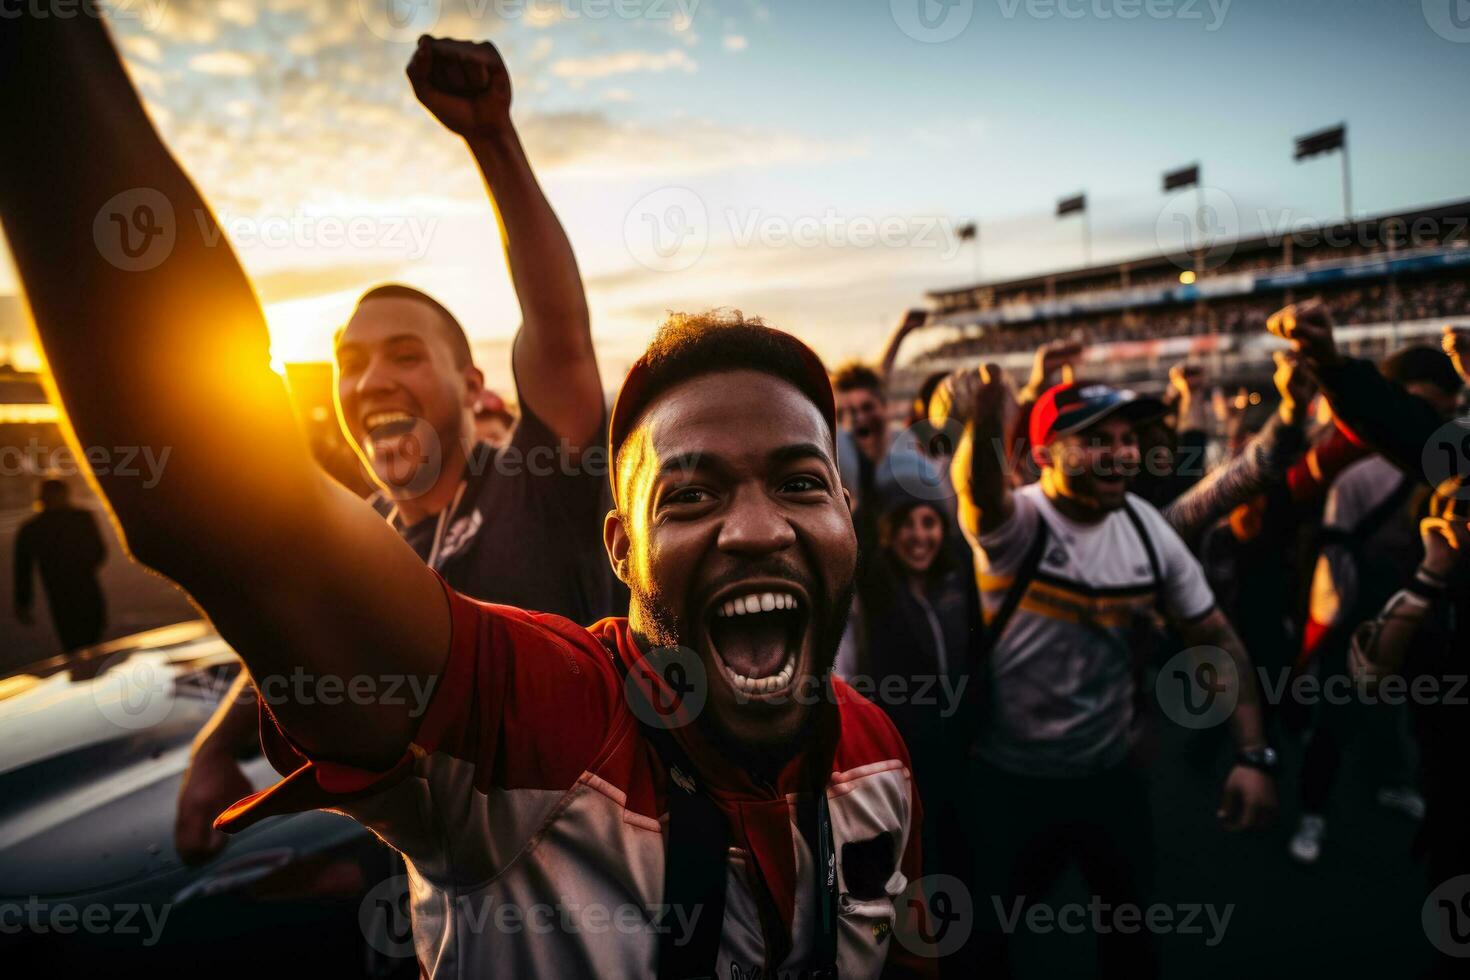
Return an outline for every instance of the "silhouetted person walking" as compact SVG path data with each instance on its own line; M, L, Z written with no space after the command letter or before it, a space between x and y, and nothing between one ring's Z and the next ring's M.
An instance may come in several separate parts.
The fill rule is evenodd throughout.
M71 505L68 486L61 480L48 479L41 483L38 496L40 512L21 526L16 539L14 566L14 604L17 620L28 625L32 622L33 566L38 568L58 637L64 649L70 651L98 642L106 622L105 604L96 573L107 553L93 513Z

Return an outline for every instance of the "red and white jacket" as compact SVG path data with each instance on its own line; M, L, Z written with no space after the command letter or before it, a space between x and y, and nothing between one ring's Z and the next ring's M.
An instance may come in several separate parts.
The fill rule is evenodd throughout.
M446 588L452 611L451 653L409 753L388 773L370 773L306 757L265 714L262 740L283 781L232 806L216 824L234 831L270 815L322 807L349 815L404 854L408 865L415 951L424 977L453 978L484 976L646 978L656 976L659 936L652 926L663 900L668 773L628 706L612 649L631 667L642 657L625 619L605 619L587 630L555 616L473 601ZM884 713L833 677L840 724L827 787L839 883L838 970L844 980L892 975L935 975L936 963L911 954L894 937L895 902L920 872L920 809L903 742ZM717 977L766 978L802 975L816 931L812 854L798 828L795 804L800 757L764 788L722 758L689 725L675 734L729 822L728 882Z

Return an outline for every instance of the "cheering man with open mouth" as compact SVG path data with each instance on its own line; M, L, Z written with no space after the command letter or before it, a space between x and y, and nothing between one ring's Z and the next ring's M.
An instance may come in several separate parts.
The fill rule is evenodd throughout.
M275 704L261 725L268 755L286 778L225 812L220 825L234 830L266 815L326 806L351 814L407 856L417 957L424 976L825 976L933 971L894 937L895 905L919 866L918 807L903 745L884 715L829 674L857 562L854 531L835 465L833 396L818 358L793 337L729 315L674 319L629 373L609 424L615 509L605 520L604 542L615 571L633 592L628 616L584 629L556 616L479 603L453 593L367 505L333 483L312 462L279 378L270 371L265 324L251 288L196 191L156 136L98 19L23 13L0 30L0 127L14 138L0 161L0 215L75 439L84 444L171 446L170 467L152 489L118 474L96 476L134 556L184 586L243 658L256 681L290 675L292 690L336 691ZM155 261L120 261L101 214L133 214L141 193L174 240ZM398 695L406 680L435 694L422 714Z

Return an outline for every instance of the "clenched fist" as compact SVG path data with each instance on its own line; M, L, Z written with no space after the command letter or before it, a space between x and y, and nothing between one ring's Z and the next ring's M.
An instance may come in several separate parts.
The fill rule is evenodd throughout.
M1012 399L1011 392L1002 369L993 364L987 364L977 368L960 369L952 373L943 384L949 389L951 400L950 415L964 422L975 422L994 417L1004 419L1008 404Z
M1292 352L1277 351L1272 355L1275 366L1273 381L1282 399L1278 411L1283 420L1289 424L1304 420L1306 409L1317 391L1315 381L1303 367L1300 359Z
M407 68L407 74L419 101L448 129L468 139L502 134L509 128L512 91L509 73L497 49L489 42L471 42L425 36L421 37Z
M1470 327L1447 325L1443 329L1442 346L1446 353L1450 356L1457 371L1466 382L1470 384Z
M1309 301L1288 306L1274 314L1268 319L1268 331L1293 345L1293 350L1311 366L1335 366L1341 359L1335 344L1332 319L1326 306L1318 300Z

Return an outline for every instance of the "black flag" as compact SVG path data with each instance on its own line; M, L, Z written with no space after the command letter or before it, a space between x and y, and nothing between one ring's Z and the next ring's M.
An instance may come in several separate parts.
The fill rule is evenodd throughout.
M1341 149L1345 144L1345 123L1340 125L1296 138L1294 159L1298 161L1335 150Z
M1085 194L1081 194L1065 199L1059 201L1057 207L1057 218L1072 213L1084 211L1086 207L1086 201Z
M1163 175L1163 191L1166 193L1176 189L1199 185L1199 165L1195 164Z

